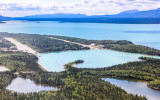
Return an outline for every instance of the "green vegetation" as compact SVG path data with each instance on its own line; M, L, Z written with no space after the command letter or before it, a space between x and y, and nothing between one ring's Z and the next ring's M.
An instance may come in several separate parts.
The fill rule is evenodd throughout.
M16 51L15 45L11 43L4 39L4 37L0 35L0 54L6 54L7 52L7 54L11 53L9 54L13 53L13 49L14 50L14 54L15 53L19 51Z
M0 65L8 66L9 69L11 69L11 71L34 71L41 72L42 70L37 63L38 59L35 55L30 54L26 53L18 53L16 54L10 54L3 56L0 57Z
M52 72L40 72L38 73L21 73L21 76L24 78L34 80L34 82L36 82L38 84L45 84L51 86L62 86L63 82L62 83L62 79L66 77L64 72L58 72L60 73Z
M124 45L114 44L108 44L110 45L105 45L104 48L115 50L121 51L134 53L138 53L152 55L156 55L160 56L160 50L155 49L145 46L140 45L128 44Z
M50 52L59 51L74 50L78 50L89 49L88 47L84 47L76 44L69 43L59 40L48 38L49 37L45 35L29 34L1 34L2 36L11 37L15 38L16 39L22 43L27 45L31 47L37 51L41 53L44 52Z
M76 59L75 64L79 64L84 62L84 60L77 60Z
M123 90L107 82L102 81L101 79L95 76L88 75L83 73L83 69L82 71L74 69L75 68L71 68L67 67L70 69L67 69L68 73L67 78L63 79L64 85L60 91L58 92L64 95L66 99L71 100L71 99L76 100L117 100L115 99L124 100L128 99L131 100L145 100L145 98L137 96L131 95L133 94L128 94Z
M23 43L28 45L34 49L39 52L50 52L59 51L74 50L78 50L91 49L88 47L83 47L83 46L71 43L65 42L64 41L51 38L52 37L60 39L69 40L67 41L75 42L87 45L92 45L99 46L99 48L104 49L108 49L120 51L135 53L139 53L151 55L160 55L160 50L159 50L145 46L140 45L136 45L129 41L123 40L113 41L115 40L89 40L77 38L62 36L46 35L28 34L21 34L23 33L17 34L5 33L1 33L0 36L2 37L6 36L7 37L12 37L16 39L22 43Z
M99 99L108 100L114 100L118 99L123 100L129 99L127 100L146 100L146 98L144 97L139 96L130 94L128 94L123 90L122 89L102 80L101 79L100 77L91 75L88 75L88 73L83 73L86 71L83 69L75 68L70 65L66 65L66 71L58 73L52 72L36 71L33 69L29 69L36 72L34 73L24 73L20 70L16 70L20 72L19 76L30 79L34 81L38 84L45 84L51 86L58 86L60 89L57 91L44 91L36 93L21 94L14 92L14 93L7 90L5 88L11 81L12 79L16 77L15 72L10 72L0 73L0 77L2 77L0 81L1 85L0 92L1 97L0 99L5 100L53 100L79 100L95 100ZM20 59L24 57L26 57L26 59L32 59L32 56L25 56L21 57L21 56L18 58L14 60ZM78 60L74 62L72 63L78 63L82 62L82 60ZM26 69L31 68L25 66Z
M95 45L99 45L101 48L101 46L105 49L117 50L118 51L128 52L135 53L139 53L151 55L160 55L160 50L159 50L145 46L140 45L136 45L129 41L123 40L116 41L112 40L89 40L77 38L70 37L60 36L51 36L49 37L53 37L66 40L74 42L76 42L88 45L94 44Z
M148 83L149 88L150 87L157 90L160 90L160 80L155 80Z
M16 76L12 73L14 72L0 72L0 99L4 100L2 99L5 98L8 96L8 93L11 93L4 88L11 83L12 79L16 78L14 77Z
M93 44L98 45L112 44L117 44L121 45L130 44L134 44L132 42L124 40L117 41L111 40L90 40L78 38L63 36L55 36L51 35L48 37L53 37L66 40L74 42L78 42L79 43L89 45L93 43Z
M0 75L0 89L4 89L5 86L9 84L14 77L15 77L12 72L1 72Z
M83 63L85 61L83 60L77 60L75 61L64 65L64 67L69 67L72 68L71 66L73 66L77 64ZM66 68L66 69L67 69L68 68Z
M98 77L85 74L83 69L81 69L75 68L70 65L71 64L70 62L68 66L67 64L66 71L60 73L46 72L34 74L22 74L22 77L27 78L29 78L35 81L38 83L48 84L52 86L53 85L59 85L59 87L61 87L59 91L53 92L44 92L34 93L35 97L31 96L31 94L27 94L23 94L23 97L26 98L26 95L28 95L28 99L33 100L36 98L46 99L65 100L63 99L69 100L73 99L74 100L96 100L100 99L109 100L114 100L118 99L123 100L129 99L130 100L146 100L146 98L142 97L136 95L128 94L123 90L122 89L102 80ZM43 93L45 94L43 95L39 95ZM73 62L72 63L77 63L75 62L77 61ZM17 96L20 97L21 95Z
M38 59L35 55L19 52L10 51L10 52L3 51L0 56L0 65L6 66L11 70L8 72L0 72L0 100L55 100L111 100L146 100L146 98L140 96L129 94L120 88L100 79L105 76L109 77L126 78L130 78L144 80L149 81L148 86L154 89L160 89L160 61L159 59L144 57L139 57L143 61L130 62L109 67L92 69L90 68L86 69L76 68L72 66L75 64L77 64L85 62L82 60L78 60L74 62L65 65L66 70L58 73L54 72L48 72L41 68L37 63ZM75 50L88 49L90 48L85 48L81 46L64 42L60 40L51 39L50 36L44 35L14 34L10 34L1 34L0 36L3 37L3 36L16 38L19 41L28 45L32 47L36 50L40 52L47 52L69 50ZM53 36L53 37L67 40L84 44L91 45L89 44L101 45L105 48L111 49L128 52L143 53L153 55L159 55L159 50L153 49L145 46L141 46L135 45L129 41L118 41L104 40L100 41L96 40L89 40L74 38L67 37ZM60 89L56 91L43 91L41 92L24 94L11 91L5 89L6 86L11 83L12 80L17 76L33 80L36 84L43 84L51 86L56 86ZM9 48L14 45L5 40L1 39L3 43L0 47Z
M100 77L104 77L106 76L110 77L125 78L136 79L150 81L148 84L148 86L154 89L156 88L158 89L160 85L160 81L159 83L160 77L160 59L144 57L139 57L144 61L127 62L129 63L121 64L105 68L88 69L87 68L85 73L88 73L90 75L95 75Z

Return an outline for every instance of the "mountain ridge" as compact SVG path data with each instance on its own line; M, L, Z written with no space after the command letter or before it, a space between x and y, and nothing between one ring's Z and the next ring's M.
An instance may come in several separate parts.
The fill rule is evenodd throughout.
M127 10L122 12L118 14L108 15L93 15L89 16L85 14L80 14L64 13L48 14L44 14L34 15L22 17L15 17L18 18L160 18L160 8L157 9L145 11L140 11L135 9L133 10Z

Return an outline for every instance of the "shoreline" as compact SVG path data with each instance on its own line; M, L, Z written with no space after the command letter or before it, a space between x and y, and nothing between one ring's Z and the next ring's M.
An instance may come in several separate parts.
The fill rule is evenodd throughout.
M64 39L61 39L50 36L48 36L48 38L62 41L68 43L76 44L84 47L88 47L90 49L78 49L81 50L85 50L100 49L104 49L116 51L120 52L129 53L142 54L152 56L160 56L159 54L153 54L141 53L129 51L125 51L112 49L108 48L103 48L103 45L93 45L95 44L86 45L81 43L69 41ZM17 46L19 51L22 51L34 54L34 55L38 56L39 53L49 53L56 52L71 51L78 51L76 50L68 50L56 51L52 51L52 50L48 52L39 52L36 50L35 50L31 47L27 45L22 43L15 39L11 37L5 37L6 40L8 40L14 44L17 44L18 43L24 46L26 48L19 48L20 46L15 45ZM153 48L149 47L152 49L155 49ZM157 49L155 50L160 50L158 49ZM17 42L15 43L12 42ZM147 45L146 47L148 47Z
M61 86L53 86L45 84L43 84L39 83L39 84L34 81L34 80L28 78L20 77L22 76L17 76L16 78L12 79L12 81L17 78L23 78L21 79L28 80L29 80L33 82L36 86L41 86L46 87L57 88L53 90L44 90L33 92L24 93L22 92L17 92L13 90L7 89L7 85L5 88L9 91L13 93L24 94L29 94L43 92L53 92L51 91L55 92L59 91ZM9 86L11 84L10 82Z

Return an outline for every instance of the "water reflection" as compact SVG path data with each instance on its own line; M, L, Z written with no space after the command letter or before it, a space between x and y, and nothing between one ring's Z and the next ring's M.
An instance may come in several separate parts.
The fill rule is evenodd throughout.
M117 79L109 78L102 78L102 80L110 82L110 83L120 87L126 91L128 93L137 94L142 96L146 96L148 99L149 100L160 100L160 91L152 89L147 87L147 82L140 81L126 80Z
M25 79L19 77L15 78L14 80L12 80L11 84L6 87L6 89L17 92L24 93L29 93L33 92L46 91L54 90L59 89L57 87L53 87L45 86L37 85L32 81L29 79Z

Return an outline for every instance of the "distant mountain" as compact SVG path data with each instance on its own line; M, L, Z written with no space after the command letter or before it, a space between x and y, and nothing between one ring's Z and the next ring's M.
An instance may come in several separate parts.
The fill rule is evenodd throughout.
M145 11L131 10L125 11L120 13L116 15L105 15L106 17L111 18L160 18L160 8L158 9Z
M55 14L45 14L35 15L23 17L26 18L85 18L88 16L84 14L72 14L62 13L59 13Z
M122 12L118 14L112 15L105 15L105 17L112 18L127 18L134 17L132 15L140 12L141 11L134 9L136 10L129 10Z
M49 14L45 14L35 15L23 17L20 18L160 18L160 7L159 9L144 11L133 10L129 10L122 12L118 14L112 15L96 15L88 16L84 14L69 14L65 13Z
M5 17L0 15L0 21L4 21L12 19L9 17Z
M11 18L14 20L20 20L37 21L55 21L64 22L81 23L112 23L129 24L160 24L160 8L158 9L145 11L133 10L129 10L122 12L118 14L112 15L96 15L88 16L84 14L73 14L65 13L49 14L44 14L36 15L21 17Z

